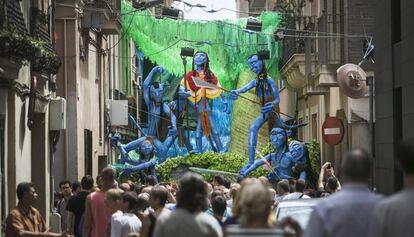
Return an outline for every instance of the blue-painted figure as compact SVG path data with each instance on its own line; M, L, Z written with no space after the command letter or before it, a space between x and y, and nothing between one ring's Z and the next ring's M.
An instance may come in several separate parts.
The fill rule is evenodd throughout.
M160 123L161 118L163 114L167 115L171 121L171 129L177 131L176 120L176 116L171 110L167 103L163 101L163 94L164 84L157 82L152 83L152 78L155 73L163 73L164 69L162 67L154 66L144 81L143 86L143 90L144 100L148 109L148 125L147 136L155 136L158 138L160 137L158 131Z
M292 162L294 162L294 167L293 169L299 173L299 179L301 179L306 180L307 176L306 172L307 160L305 152L304 144L299 141L295 140L290 142L289 146L289 150L292 156Z
M268 77L266 71L265 64L263 60L258 59L258 55L253 55L248 58L248 65L251 71L258 75L256 78L240 89L234 90L230 92L230 99L237 100L240 93L244 93L248 91L253 88L257 89L256 90L256 95L259 97L262 104L261 113L252 124L249 129L248 140L248 163L240 170L245 172L254 162L255 153L257 142L258 131L270 117L271 122L274 122L274 108L278 105L280 100L279 95L278 89L275 83L272 78ZM272 126L268 126L271 128Z
M240 171L241 176L247 176L251 172L257 168L269 161L272 167L272 172L267 176L271 180L292 179L292 168L295 163L292 155L288 149L287 142L287 134L285 129L279 128L272 128L270 135L270 142L272 146L276 151L275 153L271 153L267 155L262 159L257 160L250 166L245 170Z
M202 139L203 133L208 139L211 134L211 138L214 143L212 146L218 153L223 153L226 151L221 141L214 122L212 120L212 111L211 104L212 100L220 96L225 106L224 110L229 113L230 109L228 106L227 101L223 92L221 89L201 88L196 86L192 78L195 77L208 82L212 84L220 86L217 78L210 69L208 55L204 52L199 51L194 56L193 61L192 70L186 74L185 79L181 82L180 95L185 97L186 96L189 101L189 109L194 108L198 114L198 118L196 132L196 149L192 152L197 153L202 152ZM185 95L186 92L189 93L189 96ZM197 69L193 69L195 65ZM185 91L186 87L187 91Z
M155 137L151 136L147 136L141 137L125 145L121 144L120 140L120 136L117 132L111 139L113 143L117 146L121 154L120 164L129 164L124 168L123 172L125 176L129 176L131 172L147 170L149 174L155 175L155 165L163 163L167 158L167 153L168 149L172 144L176 136L176 131L170 130L168 137L165 139L164 143L160 141ZM130 158L128 154L131 150L135 150L139 155L139 159L137 160Z

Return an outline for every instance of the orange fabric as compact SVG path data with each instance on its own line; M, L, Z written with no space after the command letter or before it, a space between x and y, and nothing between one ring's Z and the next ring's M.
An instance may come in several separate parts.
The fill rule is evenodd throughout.
M32 207L27 211L24 210L20 202L19 202L17 206L10 211L7 218L6 236L9 237L21 236L24 231L28 231L36 233L42 233L47 231L46 225L44 220L39 211L33 207Z

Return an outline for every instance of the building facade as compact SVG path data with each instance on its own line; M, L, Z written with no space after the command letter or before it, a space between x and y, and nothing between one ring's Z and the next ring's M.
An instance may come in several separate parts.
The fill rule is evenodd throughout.
M363 48L363 42L373 36L374 22L374 12L372 7L373 1L347 0L321 1L301 1L301 4L291 6L300 8L292 9L279 9L294 15L288 23L288 28L284 31L286 35L293 35L283 38L283 45L282 66L281 70L283 82L281 82L281 101L286 100L281 105L281 110L287 110L294 114L293 107L296 111L298 123L308 123L306 127L298 129L298 138L304 141L315 140L320 141L322 161L329 161L334 163L337 169L344 153L354 146L363 147L369 150L369 100L367 94L355 99L349 97L338 87L336 70L344 64L349 63L357 64L361 62L364 55ZM328 116L340 119L344 126L344 137L341 143L334 146L326 144L322 139L322 124ZM373 75L373 63L366 61L361 66L368 76Z
M54 53L53 40L53 18L49 10L53 8L49 0L27 1L21 1L1 0L0 5L0 135L0 181L1 185L0 194L0 221L2 227L9 210L17 204L16 189L17 184L21 182L33 182L40 197L35 205L48 222L52 197L51 167L49 120L49 102L54 98L55 76L60 65L60 61Z
M402 175L395 158L396 146L400 141L414 138L414 107L410 104L414 99L414 81L412 80L411 71L414 67L414 55L412 54L414 47L414 29L411 24L414 19L414 2L409 0L394 0L392 1L380 0L376 2L375 10L377 20L375 26L375 51L376 55L375 72L376 105L375 154L376 159L375 166L376 186L379 192L389 194L397 191L402 188L403 182Z

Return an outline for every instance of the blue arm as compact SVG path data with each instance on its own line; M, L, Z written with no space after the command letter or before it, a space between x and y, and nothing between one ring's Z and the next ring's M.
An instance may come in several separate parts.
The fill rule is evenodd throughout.
M128 153L130 151L138 148L146 138L147 137L142 137L138 139L131 142L124 146L118 141L116 145L121 154L121 158L120 163L123 164L128 163L132 164L136 164L137 161L129 158Z
M149 96L150 91L149 89L151 85L152 78L155 72L157 72L160 67L156 66L152 68L152 69L147 76L144 81L143 86L143 92L144 100L147 106L149 105L150 101L150 94Z
M241 175L246 176L251 172L261 166L265 164L264 160L260 159L256 160L247 170L241 172ZM271 155L266 155L265 158L267 160L269 160L270 156Z
M262 165L266 163L264 161L260 159L260 160L255 161L247 170L243 171L242 170L240 174L244 176L246 176L251 172Z
M173 114L169 106L165 103L163 103L163 109L164 113L168 115L169 117L170 115L170 119L171 121L172 127L176 129L177 128L176 121L176 117L174 113Z
M155 138L154 137L153 142L155 147L157 151L158 161L159 164L163 163L166 159L167 157L167 153L168 149L162 142ZM168 139L169 138L165 139L168 140Z
M256 86L256 80L253 80L248 83L248 84L241 88L236 91L239 93L244 93L248 91L254 87Z
M157 164L157 160L158 159L154 158L152 159L147 162L142 163L138 165L136 165L130 168L127 169L130 169L132 171L139 171L147 169L156 165Z

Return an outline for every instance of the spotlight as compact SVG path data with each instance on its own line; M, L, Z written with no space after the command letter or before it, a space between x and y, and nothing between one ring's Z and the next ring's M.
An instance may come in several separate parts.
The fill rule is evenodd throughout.
M149 8L159 5L163 3L163 0L151 0L139 1L135 0L134 2L133 0L133 7L139 10L143 10Z
M184 47L180 49L182 50L181 51L180 56L184 57L188 56L189 57L193 57L194 53L194 49L189 47Z
M257 52L258 58L260 60L266 60L270 59L270 54L269 50L263 49Z
M165 17L173 19L178 19L180 11L181 10L171 7L163 7L162 12L162 16Z
M251 31L260 32L262 29L262 22L258 21L260 20L252 19L248 19L246 25L246 29Z

